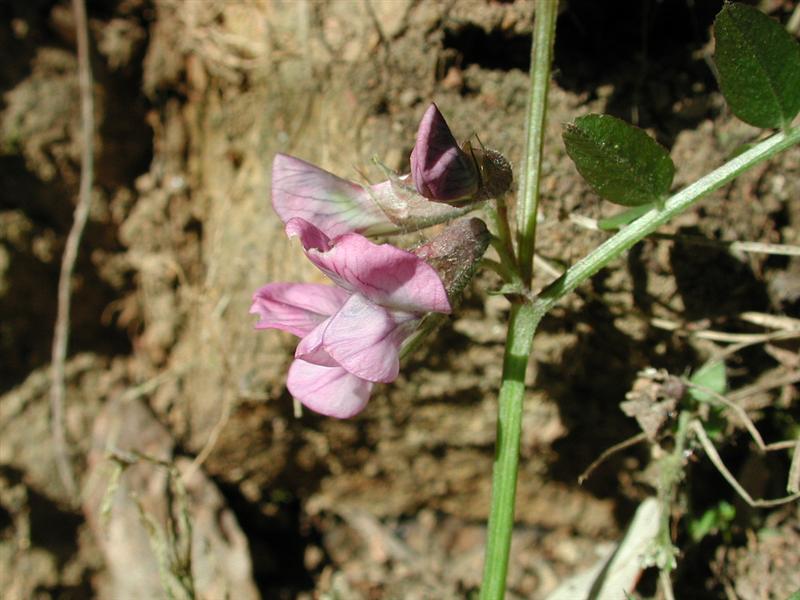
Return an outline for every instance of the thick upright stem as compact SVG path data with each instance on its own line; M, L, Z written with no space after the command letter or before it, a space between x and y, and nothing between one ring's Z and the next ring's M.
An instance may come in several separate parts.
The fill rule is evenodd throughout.
M481 595L481 600L500 600L504 598L514 515L526 371L532 349L533 335L542 313L536 313L532 304L527 302L512 304L504 361L503 377L499 395L496 449L493 471L492 496ZM558 4L558 0L540 0L536 6L535 23L531 56L531 81L526 128L526 145L524 162L521 169L517 207L518 266L524 288L528 288L532 278L545 117Z
M480 596L482 600L500 600L504 596L514 515L520 440L525 388L525 377L532 347L533 336L540 317L536 315L530 303L512 304L503 369L503 379L498 399L499 407L495 458L493 472L492 499L488 527L488 538L485 558L483 583Z
M530 284L532 276L541 171L547 102L558 4L558 0L540 0L536 5L535 24L531 58L531 81L526 128L526 143L524 160L519 178L519 189L517 203L517 233L519 265L523 281L526 285Z

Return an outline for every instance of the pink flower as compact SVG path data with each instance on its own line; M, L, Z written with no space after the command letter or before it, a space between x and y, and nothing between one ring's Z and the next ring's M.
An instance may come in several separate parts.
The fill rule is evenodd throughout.
M411 231L453 219L463 214L465 210L431 202L417 194L408 180L409 176L398 176L387 169L388 180L369 186L364 186L348 181L298 158L283 154L277 154L272 165L272 205L285 225L293 218L301 218L315 226L328 236L333 238L350 232L354 232L369 236Z
M301 218L311 223L332 238L349 232L379 235L396 229L375 201L367 188L341 178L298 158L279 153L274 157L272 169L272 205L285 225L293 218ZM374 187L378 193L385 187L385 183Z
M308 259L337 285L277 283L268 284L256 292L250 312L261 317L255 327L280 329L301 337L287 379L287 387L292 395L310 409L323 414L340 418L352 417L365 407L374 383L394 381L399 371L399 348L404 339L413 332L422 316L429 312L451 313L451 306L444 284L434 268L413 254L387 244L376 244L354 232L331 238L315 225L300 218L291 218L286 225L287 236L299 238Z

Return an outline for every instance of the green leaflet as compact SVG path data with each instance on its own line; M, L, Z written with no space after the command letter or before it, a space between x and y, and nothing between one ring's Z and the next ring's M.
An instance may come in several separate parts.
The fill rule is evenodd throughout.
M666 150L642 130L614 117L608 115L588 114L564 126L563 136L567 153L575 164L579 172L598 195L610 201L627 207L661 202L668 194L675 171L675 167Z
M690 383L718 394L724 394L727 387L725 364L722 360L714 360L706 363L693 373L689 379ZM689 395L699 402L706 402L714 400L713 396L708 392L703 389L693 388L689 388Z
M720 88L733 113L742 120L757 127L765 128L788 127L800 110L800 44L776 21L754 8L741 4L726 4L717 17L714 25L716 44L714 60L717 68Z

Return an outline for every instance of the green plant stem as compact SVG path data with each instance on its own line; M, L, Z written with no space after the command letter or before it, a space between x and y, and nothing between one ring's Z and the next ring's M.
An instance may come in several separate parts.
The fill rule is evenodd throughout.
M536 4L534 33L531 57L531 83L526 128L526 148L520 176L517 204L517 235L519 266L524 284L528 287L532 279L537 217L547 102L558 5L558 0L541 0Z
M663 209L654 208L607 240L593 251L567 270L563 275L544 289L534 301L535 313L542 316L552 308L558 300L582 283L610 262L674 217L688 209L703 197L728 183L745 171L794 145L800 143L800 127L786 132L777 133L726 163L666 200Z
M506 253L516 265L515 251L509 223L508 208L504 198L499 198L495 200L496 205L496 209L498 232L498 237L503 240L506 248Z
M519 281L518 269L508 224L506 211L501 212L490 204L487 204L484 209L487 216L496 235L492 235L490 242L492 246L496 251L500 260L503 265L513 276L513 282ZM512 278L505 278L507 283L512 282Z
M533 341L533 335L540 319L534 312L532 303L512 303L503 368L503 378L498 399L499 409L497 427L496 451L493 468L492 499L489 520L483 579L480 596L481 600L499 600L504 597L511 539L513 525L525 383L525 378Z
M491 502L483 576L480 596L481 600L500 600L504 598L514 515L525 382L525 375L532 347L534 332L542 315L536 315L530 302L512 303L504 361L502 381L498 399L498 416ZM517 271L521 276L524 289L529 289L532 278L546 108L558 6L558 0L540 0L536 5L535 21L531 57L531 83L527 115L525 159L522 167L517 200ZM498 221L508 218L504 214L499 214ZM498 210L506 208L498 203Z

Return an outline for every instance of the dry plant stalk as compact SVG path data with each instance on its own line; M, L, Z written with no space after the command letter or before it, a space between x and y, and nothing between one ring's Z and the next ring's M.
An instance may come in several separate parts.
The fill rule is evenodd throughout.
M800 493L795 493L776 499L753 499L750 495L738 482L724 464L720 456L699 420L695 419L690 423L690 428L696 435L700 443L710 460L717 470L743 500L750 506L754 508L764 508L777 506L791 502L800 499Z
M57 301L57 314L53 340L51 366L52 381L50 393L51 429L56 463L59 475L70 497L74 500L78 492L69 456L66 439L64 417L65 381L65 364L69 338L72 279L81 238L89 215L93 177L93 166L94 106L92 92L92 77L89 59L88 27L84 0L73 0L77 45L80 96L81 102L81 171L78 201L75 211L73 224L67 238L61 264Z

